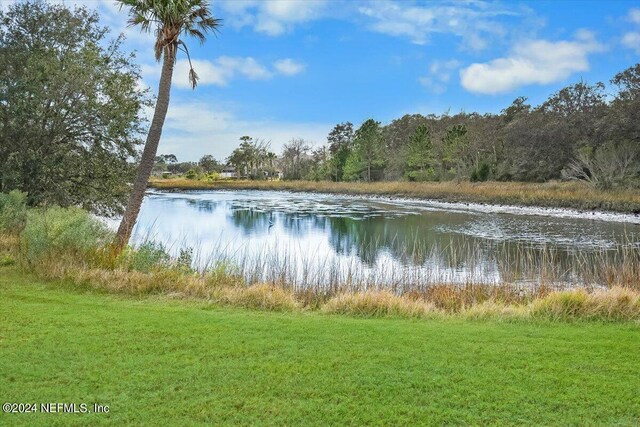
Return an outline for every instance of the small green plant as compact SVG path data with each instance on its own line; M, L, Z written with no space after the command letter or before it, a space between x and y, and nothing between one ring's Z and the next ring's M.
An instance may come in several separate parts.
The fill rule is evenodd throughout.
M123 255L125 266L130 270L142 272L147 272L169 266L171 258L163 245L155 242L150 241L144 243L137 248L129 251Z
M176 265L179 269L190 271L193 263L193 248L189 248L181 249L178 257L175 261Z
M0 267L11 266L15 264L15 260L12 256L8 255L4 255L0 257Z
M27 219L26 194L15 190L7 193L0 193L0 231L1 231L11 234L19 234L25 226Z

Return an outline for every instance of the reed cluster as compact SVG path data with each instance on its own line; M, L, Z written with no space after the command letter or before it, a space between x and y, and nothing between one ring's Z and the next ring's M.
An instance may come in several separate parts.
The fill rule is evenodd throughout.
M503 320L536 319L559 321L589 320L606 321L640 321L640 289L621 286L588 290L583 288L558 290L543 287L527 292L509 285L481 285L467 284L460 286L445 284L431 286L423 290L399 294L385 289L372 289L364 291L329 293L312 289L294 290L289 286L270 283L249 283L236 276L227 277L216 273L201 273L174 267L155 268L147 272L131 270L121 267L111 268L103 267L72 257L44 258L31 268L40 277L55 280L85 289L138 296L159 295L169 298L194 299L212 304L275 311L318 310L325 313L344 314L366 317L378 317L391 316L417 318L454 315L472 319L499 319Z

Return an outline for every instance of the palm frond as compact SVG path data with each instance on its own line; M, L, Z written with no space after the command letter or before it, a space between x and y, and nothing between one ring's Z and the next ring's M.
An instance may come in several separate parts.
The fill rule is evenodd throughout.
M176 51L181 43L186 50L186 45L180 39L181 35L194 38L201 43L205 42L207 33L217 34L222 24L222 20L213 16L210 10L210 3L206 0L118 0L121 9L128 6L129 12L129 18L128 22L130 26L139 26L144 33L155 30L156 38L154 49L155 56L158 61L162 58L163 53ZM190 79L194 88L197 81L197 75L191 66L190 73Z

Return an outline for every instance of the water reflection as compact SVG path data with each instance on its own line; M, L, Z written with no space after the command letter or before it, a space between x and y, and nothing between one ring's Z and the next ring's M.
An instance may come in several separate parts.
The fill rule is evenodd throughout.
M139 240L153 229L153 236L176 251L182 246L190 246L199 251L198 264L203 268L215 258L223 257L246 266L251 264L255 274L275 274L270 270L286 268L289 275L300 281L303 274L320 282L335 274L353 275L356 270L361 277L384 282L420 280L462 282L471 280L518 281L553 273L557 279L568 281L587 280L584 276L585 267L605 259L618 259L621 252L638 243L638 225L576 218L488 213L474 210L448 209L433 204L399 200L384 200L320 194L252 191L220 191L215 192L163 193L150 194L145 199L136 231Z

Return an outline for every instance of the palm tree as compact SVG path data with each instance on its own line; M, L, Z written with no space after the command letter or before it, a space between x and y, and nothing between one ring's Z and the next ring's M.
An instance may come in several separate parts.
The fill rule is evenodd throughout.
M129 25L139 25L144 32L154 31L156 36L155 55L157 61L163 61L155 110L138 169L138 173L123 217L119 227L114 245L115 252L119 253L128 243L139 212L154 162L169 103L172 76L178 50L184 51L189 61L189 80L194 90L197 84L198 77L193 68L186 44L179 38L184 35L192 37L203 43L208 32L216 32L221 23L220 19L214 18L209 9L209 3L205 0L118 0L122 6L129 7Z

